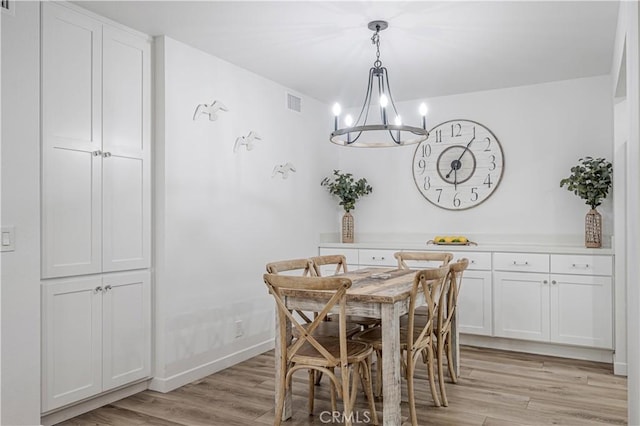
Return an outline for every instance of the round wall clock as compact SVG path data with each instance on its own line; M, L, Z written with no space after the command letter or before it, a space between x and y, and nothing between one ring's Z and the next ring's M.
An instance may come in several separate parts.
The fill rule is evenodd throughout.
M419 144L413 157L413 175L417 188L428 201L441 208L452 210L462 210L474 207L486 200L497 188L501 180L504 167L504 159L501 145L491 130L479 123L468 120L451 120L438 125L431 130L428 138Z

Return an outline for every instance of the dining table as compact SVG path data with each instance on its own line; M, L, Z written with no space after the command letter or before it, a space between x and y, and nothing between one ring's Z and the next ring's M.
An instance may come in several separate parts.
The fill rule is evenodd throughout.
M388 268L365 268L338 275L349 279L353 282L346 294L346 314L376 318L381 319L382 335L382 350L383 396L382 425L397 426L401 424L401 361L400 338L400 317L409 312L409 301L416 270ZM329 296L320 291L310 291L302 289L282 289L282 294L285 298L285 303L288 309L315 312L322 310ZM459 353L457 320L454 316L452 323L452 348L455 369L459 370ZM292 394L290 388L285 390L283 420L289 419L292 414ZM276 362L276 401L278 400L280 389L285 389L278 383L280 363ZM284 349L276 338L275 351L275 359L280 359ZM285 324L288 342L292 341L291 324L288 320ZM423 292L418 292L417 305L425 303ZM277 329L276 336L281 332Z

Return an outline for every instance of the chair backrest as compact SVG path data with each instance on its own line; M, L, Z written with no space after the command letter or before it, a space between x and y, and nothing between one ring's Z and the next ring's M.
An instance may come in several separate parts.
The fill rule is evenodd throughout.
M323 276L321 269L322 266L331 265L335 265L335 269L333 275L341 273L347 273L346 257L343 255L325 255L323 256L317 256L310 259L313 265L314 271L317 276Z
M291 273L301 271L300 273L303 277L316 275L313 265L310 259L296 259L286 260L268 263L266 266L266 272L272 274ZM312 321L306 313L300 310L296 310L297 314L307 323L311 323Z
M282 349L286 347L286 362L290 362L306 342L312 345L324 359L327 365L338 366L346 366L347 358L346 311L345 312L346 290L352 286L351 279L340 277L300 277L271 274L263 274L264 281L276 301L280 333L277 337L280 341ZM322 291L327 293L328 300L323 308L310 324L303 326L286 306L284 297L281 291L283 289L314 291ZM312 334L335 306L339 306L339 328L340 358L336 358L322 343L323 339L316 339ZM298 339L288 345L285 324L288 319L298 332Z
M406 261L434 262L440 262L440 266L448 265L453 258L453 254L442 252L395 252L394 257L398 260L398 269L412 269ZM422 265L417 269L422 269L427 265Z
M408 337L407 341L408 347L408 352L414 356L418 356L420 350L431 344L433 329L435 319L435 312L438 307L438 295L445 279L447 278L449 270L449 264L438 268L417 271L415 276L410 296L408 318ZM427 319L424 325L416 326L415 321L415 310L420 306L426 306L427 310ZM425 305L417 305L417 299L419 295L424 295Z
M309 259L292 259L290 260L286 260L268 263L266 266L267 273L275 274L279 274L284 272L301 271L301 276L315 276L315 270L312 263Z
M449 272L441 290L440 295L438 314L438 329L442 333L448 331L457 306L457 300L461 285L463 273L467 268L469 263L468 259L464 258L453 263L449 264Z

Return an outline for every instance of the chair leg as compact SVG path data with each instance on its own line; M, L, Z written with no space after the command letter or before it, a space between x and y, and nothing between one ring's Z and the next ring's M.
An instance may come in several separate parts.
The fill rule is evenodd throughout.
M352 426L352 415L351 396L349 390L349 385L350 373L353 373L350 368L344 366L341 370L342 391L343 407L343 411L345 426Z
M319 371L316 371L315 374L315 385L320 385L321 380L323 375L323 373Z
M438 396L435 383L434 364L434 356L432 347L429 344L427 347L427 358L428 356L427 368L429 377L430 387L435 406L440 407L441 405Z
M371 358L368 358L360 364L361 371L362 369L361 376L363 379L363 385L366 397L369 403L369 407L371 414L371 420L374 425L378 425L378 419L375 404L372 387L371 376Z
M406 353L407 360L406 365L406 374L408 397L408 401L410 412L410 418L412 426L418 426L415 404L414 381L413 382L414 369L415 365L414 363L412 354L408 351Z
M445 341L446 347L447 362L448 366L449 374L453 383L457 383L458 379L455 367L453 360L452 347L451 337L451 333L449 332L446 337Z
M336 389L332 380L330 380L330 394L331 402L332 412L337 412L337 408L336 395L337 389ZM335 370L333 370L334 376L335 374Z
M438 380L440 389L440 393L442 401L442 405L448 406L448 401L446 393L443 370L444 345L444 338L438 338L437 343L437 352L436 357L438 372Z
M376 350L376 381L375 396L378 398L382 398L382 379L383 375L382 366L382 350Z
M314 390L315 382L316 370L310 369L308 371L309 378L308 383L308 399L309 415L312 415L314 410L314 394L315 388Z

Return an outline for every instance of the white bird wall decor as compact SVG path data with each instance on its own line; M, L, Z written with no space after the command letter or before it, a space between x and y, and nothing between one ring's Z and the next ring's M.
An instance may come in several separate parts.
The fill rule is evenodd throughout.
M280 173L282 175L282 179L287 179L289 175L289 172L296 172L295 166L292 163L288 162L286 164L282 165L276 165L273 170L272 177L272 178L276 176L276 174Z
M237 138L234 144L233 152L235 153L242 146L246 147L247 151L251 151L254 147L254 142L257 140L263 140L255 131L251 131L245 136L241 136Z
M222 111L229 112L228 108L220 101L215 100L210 104L199 104L196 109L194 113L193 120L195 120L201 116L199 115L208 115L210 121L214 121L218 119L217 111Z

